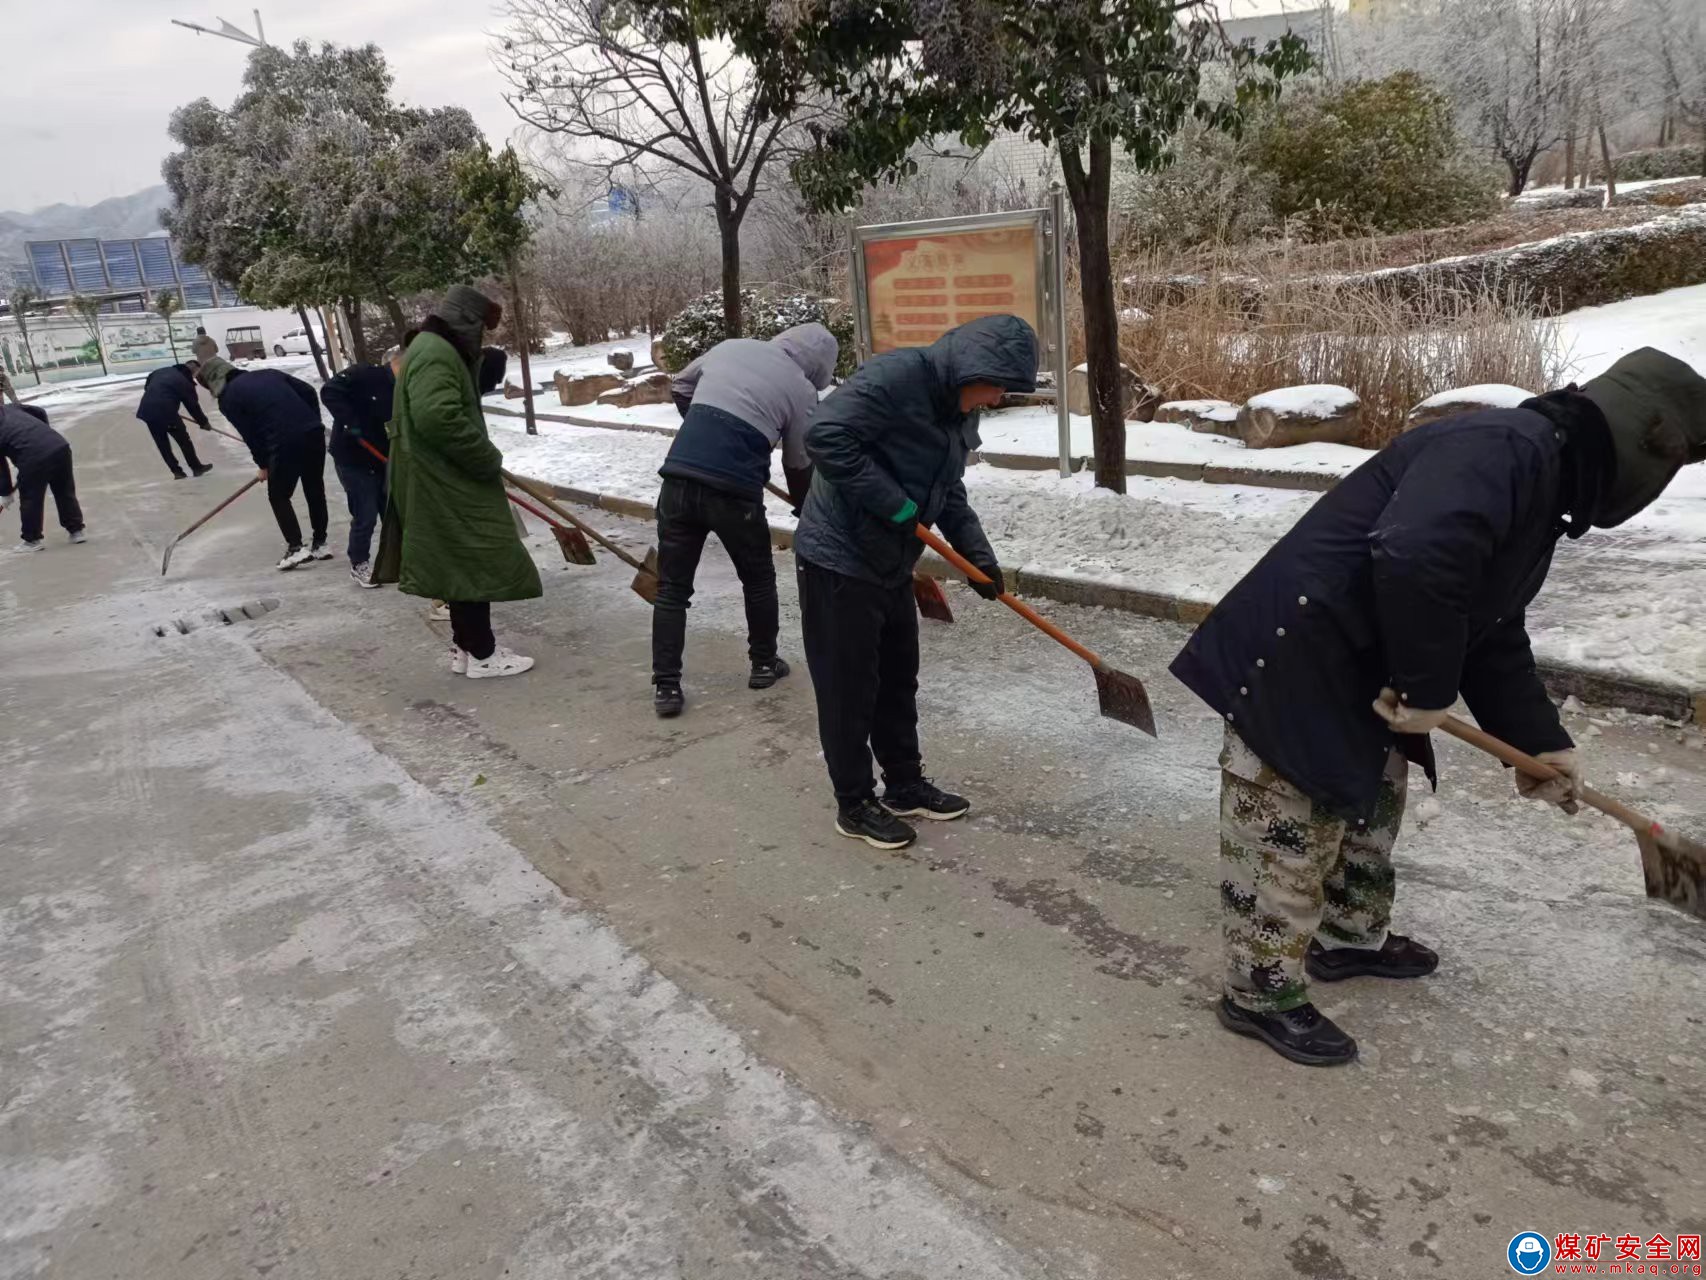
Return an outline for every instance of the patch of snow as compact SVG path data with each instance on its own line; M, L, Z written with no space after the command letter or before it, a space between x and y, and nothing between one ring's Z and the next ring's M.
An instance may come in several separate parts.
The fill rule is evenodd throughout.
M1267 410L1281 416L1331 417L1344 413L1361 403L1356 393L1348 388L1331 384L1313 384L1301 386L1274 389L1251 398L1247 407L1253 410Z
M1479 384L1443 391L1422 401L1416 409L1430 409L1459 404L1491 405L1502 408L1514 408L1534 397L1535 393L1507 384Z
M1239 411L1239 406L1228 401L1204 399L1167 402L1160 406L1156 413L1166 410L1170 410L1204 420L1218 422L1235 422Z
M1697 175L1688 177L1619 181L1617 187L1619 193L1624 194L1647 189L1700 181ZM1526 203L1565 193L1566 188L1559 184L1550 186L1529 188L1514 198L1513 203ZM1603 193L1603 184L1586 188L1594 192Z
M1642 347L1654 347L1689 363L1706 376L1706 284L1700 284L1597 307L1585 308L1560 316L1556 322L1568 356L1567 380L1583 381L1601 374L1622 355Z

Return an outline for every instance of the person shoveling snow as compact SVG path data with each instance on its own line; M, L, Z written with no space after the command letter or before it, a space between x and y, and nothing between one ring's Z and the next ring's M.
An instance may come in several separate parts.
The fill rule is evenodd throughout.
M1292 1061L1323 1066L1354 1060L1357 1044L1311 1003L1308 980L1422 977L1439 963L1432 949L1388 929L1396 884L1390 856L1404 812L1408 767L1417 762L1437 782L1429 732L1441 726L1460 693L1483 728L1564 775L1544 782L1517 774L1518 791L1576 812L1582 765L1536 670L1523 615L1546 578L1557 540L1622 524L1657 499L1684 464L1706 460L1706 380L1668 354L1642 348L1588 383L1502 409L1452 417L1404 434L1324 496L1222 601L1174 661L1172 672L1223 717L1221 865L1227 971L1219 1018L1230 1030L1260 1039Z

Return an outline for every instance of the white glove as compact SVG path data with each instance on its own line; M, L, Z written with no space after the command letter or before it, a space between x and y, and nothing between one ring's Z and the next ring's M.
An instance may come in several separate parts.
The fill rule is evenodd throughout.
M1385 721L1394 733L1411 734L1426 734L1440 727L1449 714L1450 707L1433 710L1415 709L1404 702L1392 688L1383 688L1378 698L1372 705L1375 714Z
M1544 780L1531 777L1519 769L1515 770L1516 788L1520 796L1557 805L1566 813L1574 815L1579 811L1579 801L1583 780L1582 766L1577 751L1572 748L1538 754L1535 758L1540 762L1549 765L1562 776L1554 779Z

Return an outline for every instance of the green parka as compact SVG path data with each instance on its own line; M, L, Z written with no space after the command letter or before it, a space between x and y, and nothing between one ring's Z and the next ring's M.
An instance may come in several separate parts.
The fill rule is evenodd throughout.
M543 594L537 569L518 536L500 477L502 454L488 437L471 371L454 345L437 334L423 331L410 345L396 386L391 435L389 498L373 580L397 583L401 591L418 596L458 602L505 601L533 598Z

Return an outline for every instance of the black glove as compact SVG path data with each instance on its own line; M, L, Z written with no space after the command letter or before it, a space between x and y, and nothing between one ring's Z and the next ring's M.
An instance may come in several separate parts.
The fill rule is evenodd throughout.
M974 592L986 600L993 600L1005 592L1003 575L999 565L993 564L977 566L991 580L987 583L981 583L967 579Z
M686 416L692 404L692 398L672 391L672 400L682 418Z

